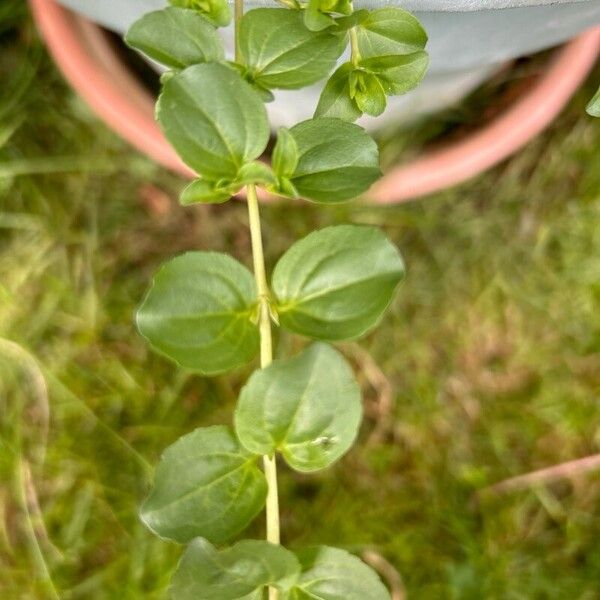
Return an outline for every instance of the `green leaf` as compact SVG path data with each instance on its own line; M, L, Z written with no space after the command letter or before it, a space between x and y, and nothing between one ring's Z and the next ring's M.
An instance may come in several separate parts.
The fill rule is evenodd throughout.
M371 73L356 70L350 75L350 93L359 109L364 113L374 116L380 116L385 110L387 102L385 91L377 76Z
M208 181L203 179L198 179L193 181L184 188L180 196L180 203L185 206L197 203L222 203L230 199L232 195L229 191L217 188L215 182Z
M387 95L398 95L406 93L417 86L424 76L427 70L429 62L429 58L426 52L420 51L409 55L387 56L374 57L361 60L360 66L376 74Z
M221 41L214 27L204 18L196 12L182 8L167 8L165 9L148 13L132 25L126 35L125 40L128 45L141 51L151 58L171 68L182 69L191 65L214 61L224 60L224 53Z
M375 326L391 301L397 285L404 278L404 266L398 251L377 228L351 225L343 225L323 229L312 233L296 243L285 253L276 266L273 274L272 288L277 300L276 306L281 327L315 339L332 340L352 339L361 336Z
M312 0L304 12L304 24L310 31L318 32L336 25L335 19L329 15L323 13L313 6Z
M298 150L296 142L289 130L285 128L280 128L278 132L277 141L274 148L272 158L272 165L276 175L280 177L288 178L292 176L298 163Z
M350 122L354 121L361 116L362 113L350 95L349 77L354 70L354 66L350 63L343 63L333 74L327 82L321 94L314 116L317 117L323 117L338 118Z
M427 42L427 35L417 18L408 12L399 8L389 7L370 11L368 17L362 21L357 31L358 46L360 54L363 58L391 55L404 55L413 53L424 49Z
M600 117L600 88L599 88L592 99L591 99L586 108L586 111L592 116L596 117Z
M302 566L303 571L298 583L283 600L390 600L390 595L376 573L361 560L345 551L329 547L321 546L304 550L296 553Z
M192 9L202 14L217 26L223 27L229 24L232 19L232 13L227 0L170 0L171 5Z
M296 582L300 572L300 564L293 553L280 546L257 540L245 540L218 552L206 539L198 538L190 544L183 555L172 581L171 594L178 600L239 600L251 594L259 594L267 585L286 591Z
M312 345L293 358L276 361L266 368L255 372L242 390L235 416L235 428L240 441L250 452L266 455L279 451L291 467L302 472L310 472L326 468L344 455L352 445L356 437L362 416L361 394L350 367L339 352L325 344L320 343Z
M259 157L266 147L270 132L266 112L260 97L235 70L223 64L209 63L190 67L172 77L165 85L157 105L157 117L165 135L185 162L206 179L217 181L221 178L234 179L242 165Z
M240 445L230 429L222 426L200 428L182 437L164 452L156 471L154 487L141 508L140 515L146 526L160 537L184 544L196 537L203 537L214 543L223 543L243 530L256 516L264 506L267 492L267 484L263 474L256 464L257 457L249 455Z
M353 198L366 191L380 176L378 147L370 136L360 127L339 119L323 118L315 118L296 125L289 130L296 143L298 155L298 161L293 174L289 179L302 197L322 203L335 203Z
M347 39L345 35L336 35L328 31L314 32L306 28L300 11L278 8L261 8L248 11L241 20L239 36L239 50L246 66L248 78L266 88L297 89L309 85L326 77L332 69L345 47Z
M151 288L137 313L137 324L140 332L150 343L154 349L187 368L207 375L224 372L244 364L256 355L259 345L259 330L252 320L257 302L257 293L253 276L245 267L227 255L210 252L189 252L173 259L163 265L156 275Z

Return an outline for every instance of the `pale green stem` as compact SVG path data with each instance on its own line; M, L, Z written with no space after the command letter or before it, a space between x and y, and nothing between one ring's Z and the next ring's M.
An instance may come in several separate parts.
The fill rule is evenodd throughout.
M259 320L261 369L271 364L273 359L271 322L269 302L269 290L266 276L259 208L255 185L250 183L247 187L247 198L255 278L258 292L259 304ZM276 544L280 544L280 531L279 506L277 480L277 469L275 456L264 455L263 460L264 471L268 485L268 493L266 503L266 517L267 541ZM273 588L269 588L269 600L278 600L278 591Z
M238 39L238 35L239 27L241 19L243 15L244 9L244 0L235 0L234 7L234 14L235 36L235 62L241 63L241 59L239 50Z
M355 27L350 29L351 56L351 61L354 66L358 66L361 57L358 45L358 41L357 32Z

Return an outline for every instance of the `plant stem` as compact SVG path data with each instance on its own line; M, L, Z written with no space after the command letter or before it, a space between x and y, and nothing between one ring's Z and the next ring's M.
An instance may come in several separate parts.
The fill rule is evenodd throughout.
M271 321L269 302L269 290L266 276L259 208L255 185L250 183L247 187L247 198L254 268L259 300L259 321L261 368L267 367L273 361ZM268 485L268 492L266 504L266 515L267 541L276 544L280 543L279 503L277 481L277 468L275 456L264 455L263 460L264 471ZM274 588L269 588L269 600L278 600L278 591Z
M240 22L243 15L244 9L244 0L235 0L234 7L234 15L235 37L235 62L241 63L241 59L239 50L238 39L238 34Z
M351 61L354 66L358 66L360 59L360 52L358 46L358 41L357 32L355 27L350 29L351 56Z

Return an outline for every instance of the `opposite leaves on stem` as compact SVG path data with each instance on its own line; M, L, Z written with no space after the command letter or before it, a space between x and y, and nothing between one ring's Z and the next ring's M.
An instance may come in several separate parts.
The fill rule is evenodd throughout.
M402 9L390 7L372 11L354 27L356 40L351 61L340 66L329 79L320 97L315 116L335 117L350 121L354 121L364 113L378 117L384 111L387 102L386 96L403 94L414 88L422 80L428 65L428 57L424 49L427 42L427 35L416 18Z
M295 357L276 361L268 367L254 373L242 391L235 416L236 432L242 444L251 452L268 455L279 451L290 466L298 471L309 472L326 468L346 453L356 438L362 414L361 394L350 367L338 351L325 344L314 344Z
M276 265L272 280L272 289L276 299L276 307L281 327L315 339L332 340L352 339L361 336L375 326L392 299L395 289L404 276L404 264L397 250L378 229L364 226L343 225L323 229L312 233L296 243L287 251Z

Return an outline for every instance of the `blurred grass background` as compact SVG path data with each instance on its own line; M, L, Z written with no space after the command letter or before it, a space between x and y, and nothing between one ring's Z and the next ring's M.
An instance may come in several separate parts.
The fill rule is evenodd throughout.
M480 489L512 476L600 452L600 125L583 112L598 73L550 129L507 163L460 187L407 206L376 208L353 204L332 208L287 203L263 209L267 257L271 265L290 243L314 229L343 221L381 225L403 251L409 275L382 326L360 343L342 347L357 368L365 394L367 413L360 444L333 470L309 478L281 469L283 535L287 544L328 543L386 558L400 573L408 599L600 599L600 478L596 472L504 494L478 496ZM109 132L65 85L41 46L21 0L0 3L0 597L4 599L162 599L180 550L149 535L135 515L161 449L195 426L230 422L236 394L250 370L208 380L187 374L149 352L133 327L132 315L158 264L171 255L193 248L227 251L250 264L245 208L241 203L184 210L174 200L182 182L140 156ZM283 335L278 342L280 355L294 351L299 341ZM263 536L260 519L249 534Z

